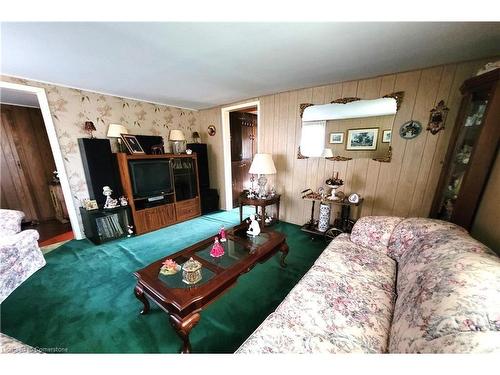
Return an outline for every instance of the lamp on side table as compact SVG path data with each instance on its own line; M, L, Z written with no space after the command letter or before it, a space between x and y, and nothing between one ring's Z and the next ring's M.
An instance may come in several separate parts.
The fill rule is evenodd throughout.
M250 174L258 174L259 176L258 182L259 188L258 196L261 198L265 198L267 194L266 189L267 179L264 175L272 174L276 174L276 169L271 154L263 153L259 153L255 155L249 171Z

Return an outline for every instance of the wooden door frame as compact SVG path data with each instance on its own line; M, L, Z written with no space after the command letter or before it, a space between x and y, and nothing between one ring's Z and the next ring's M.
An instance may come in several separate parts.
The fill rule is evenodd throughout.
M15 90L31 93L36 95L38 100L48 138L60 181L63 194L73 232L76 239L84 239L78 220L77 212L73 201L71 189L60 146L55 129L45 89L38 87L7 82L0 80L0 88Z
M223 155L224 167L224 182L225 198L222 204L222 209L227 210L227 211L233 209L232 179L231 162L230 126L230 118L229 113L253 107L257 107L257 154L260 149L260 133L259 129L260 123L260 102L258 99L252 101L240 103L235 105L221 108L222 128Z

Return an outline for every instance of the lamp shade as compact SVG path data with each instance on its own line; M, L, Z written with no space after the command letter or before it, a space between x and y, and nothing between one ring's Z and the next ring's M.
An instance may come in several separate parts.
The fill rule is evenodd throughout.
M120 138L120 134L128 134L128 129L123 126L119 124L110 124L108 128L107 137L114 138Z
M176 129L172 129L174 130L170 130L169 139L169 140L174 141L184 141L185 139L184 132L183 134L182 130Z
M271 154L259 153L255 155L249 171L250 174L276 174L276 169Z
M333 153L331 148L325 148L322 153L321 157L325 158L329 158L333 157Z

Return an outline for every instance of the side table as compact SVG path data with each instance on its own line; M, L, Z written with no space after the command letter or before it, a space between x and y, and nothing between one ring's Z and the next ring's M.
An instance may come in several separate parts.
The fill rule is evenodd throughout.
M275 204L277 209L277 215L276 222L280 222L279 221L280 195L278 194L272 197L263 199L257 198L247 198L245 193L241 194L240 195L238 200L239 202L240 218L240 222L243 222L243 205L251 205L255 206L256 214L258 216L258 207L261 207L262 217L264 221L264 226L268 226L274 224L274 220L271 223L265 224L265 207L271 205Z

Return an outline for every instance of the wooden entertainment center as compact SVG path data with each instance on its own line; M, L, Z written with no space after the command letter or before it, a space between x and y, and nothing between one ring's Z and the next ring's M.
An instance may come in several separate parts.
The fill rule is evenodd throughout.
M199 189L197 157L195 153L190 155L186 154L137 155L128 155L124 153L117 153L117 158L122 186L124 195L128 200L130 206L136 233L141 234L152 231L183 221L196 217L201 215L200 197ZM170 160L173 164L172 182L174 188L172 192L161 194L161 198L154 201L147 198L134 196L129 162L136 160ZM181 184L188 177L196 189L188 194L181 189ZM188 173L182 172L181 168L176 169L176 165L188 166L192 171Z

